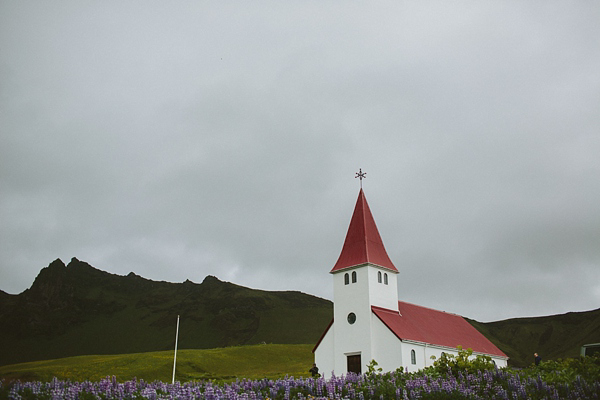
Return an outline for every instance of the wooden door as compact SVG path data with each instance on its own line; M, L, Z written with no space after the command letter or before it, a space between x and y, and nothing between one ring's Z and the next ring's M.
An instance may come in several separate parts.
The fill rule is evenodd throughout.
M357 374L361 374L361 356L360 354L358 355L351 355L347 356L347 371L349 372L353 372Z

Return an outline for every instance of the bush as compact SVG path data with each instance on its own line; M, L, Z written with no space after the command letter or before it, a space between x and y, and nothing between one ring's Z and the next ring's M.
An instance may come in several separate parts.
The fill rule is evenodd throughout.
M456 377L461 373L473 374L479 371L490 371L496 369L496 366L491 357L483 355L478 355L473 358L473 352L470 348L463 350L461 346L458 346L458 355L456 356L449 354L443 353L439 359L435 360L433 365L424 369L424 373L430 376L435 377L445 376L448 372L449 373Z
M589 382L600 381L600 355L591 356L576 358L562 360L562 359L546 361L541 362L538 366L533 365L523 370L519 371L521 375L536 378L538 377L545 382L555 384L567 384L572 383L578 379L583 379Z

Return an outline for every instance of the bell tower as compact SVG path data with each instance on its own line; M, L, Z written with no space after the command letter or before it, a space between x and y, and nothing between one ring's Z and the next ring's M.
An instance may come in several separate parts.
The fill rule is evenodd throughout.
M398 311L397 275L398 271L388 256L361 187L340 256L330 272L333 276L334 290L334 370L362 373L373 357L372 332L372 317L371 307L375 306Z

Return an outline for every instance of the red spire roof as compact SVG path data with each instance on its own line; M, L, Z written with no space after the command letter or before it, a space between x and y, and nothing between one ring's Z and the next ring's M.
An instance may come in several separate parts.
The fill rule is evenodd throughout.
M397 273L398 271L390 259L386 251L362 189L361 188L341 253L335 265L329 273L333 273L343 269L367 263L373 264L390 270Z

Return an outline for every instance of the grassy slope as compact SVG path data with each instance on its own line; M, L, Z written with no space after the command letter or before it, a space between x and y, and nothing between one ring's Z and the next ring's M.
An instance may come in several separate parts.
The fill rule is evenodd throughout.
M332 316L332 302L296 292L270 292L250 289L208 277L201 284L156 282L134 275L120 276L101 271L75 259L66 267L59 259L41 271L31 288L20 295L9 295L0 291L0 365L89 354L138 353L173 349L176 315L181 315L179 348L203 349L264 343L316 343ZM510 357L510 365L522 367L531 364L533 351L540 353L545 360L577 356L582 343L600 343L600 310L534 318L520 318L488 323L470 322Z
M239 378L259 379L264 378L274 379L288 375L297 377L309 375L308 370L313 363L312 344L276 345L278 344L263 345L239 346L215 349L193 350L180 350L177 354L176 380L183 381L206 379L229 380ZM148 381L161 380L169 383L172 379L173 351L113 355L78 356L60 359L8 365L0 367L0 377L9 380L15 379L48 381L54 377L79 381L87 380L96 381L106 377L115 375L119 381L136 378Z
M533 361L533 353L538 352L544 360L578 357L580 349L583 344L600 342L600 309L591 311L585 312L574 312L558 315L529 318L519 318L487 323L482 323L472 320L468 321L510 357L509 364L513 366L522 367L530 365Z

